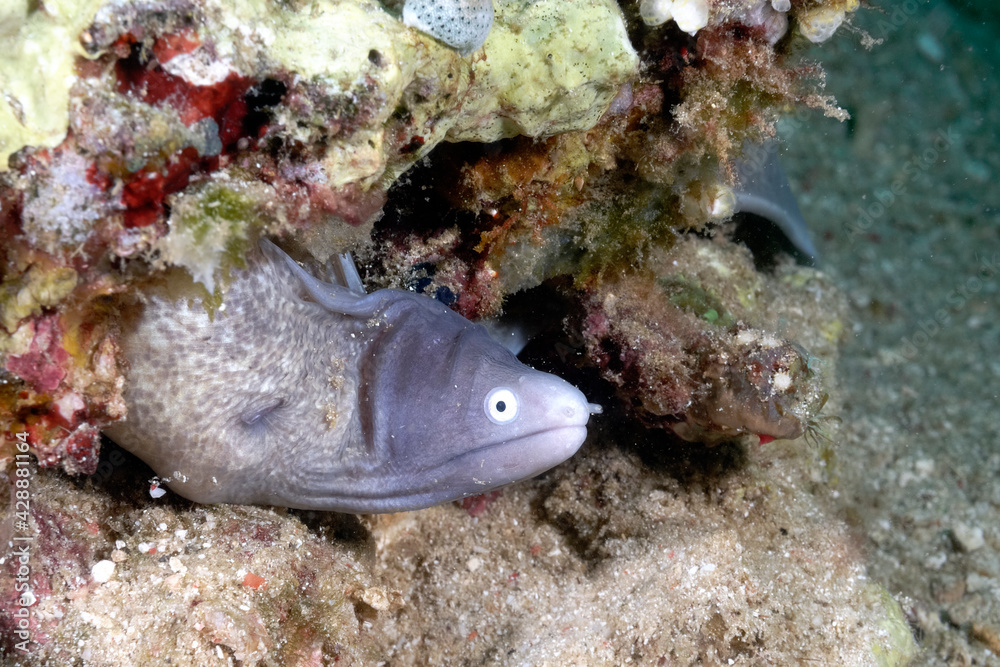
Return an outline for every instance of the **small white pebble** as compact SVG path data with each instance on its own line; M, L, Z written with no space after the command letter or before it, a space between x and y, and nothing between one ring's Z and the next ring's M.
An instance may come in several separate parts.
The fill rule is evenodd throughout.
M790 0L771 0L771 5L774 10L778 12L788 12L791 8L791 4Z
M171 557L169 560L169 564L171 571L179 573L184 572L188 569L186 567L180 559L176 557Z
M150 495L153 499L158 499L162 497L166 494L166 490L162 487L158 486L151 486L149 491Z
M474 572L479 569L482 565L482 560L477 557L472 557L468 559L466 564L469 571Z
M984 546L985 542L984 536L982 528L969 526L963 523L956 523L952 528L952 534L957 545L963 552L971 552Z
M772 380L772 385L775 391L779 393L785 392L792 386L792 379L789 373L785 371L779 371L774 374Z
M915 471L923 477L926 477L930 475L934 472L935 464L934 459L918 459L914 464Z
M103 583L109 581L115 569L115 563L110 560L101 560L92 566L91 573L93 580L99 583Z
M183 573L174 573L164 579L164 583L170 590L175 592L180 590L183 576Z

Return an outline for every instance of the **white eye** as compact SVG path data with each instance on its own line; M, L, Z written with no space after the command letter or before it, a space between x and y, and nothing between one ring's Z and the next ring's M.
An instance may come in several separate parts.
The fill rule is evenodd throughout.
M517 417L518 409L518 402L515 393L508 388L500 387L493 389L487 394L484 405L485 411L487 416L493 423L500 424L508 423Z

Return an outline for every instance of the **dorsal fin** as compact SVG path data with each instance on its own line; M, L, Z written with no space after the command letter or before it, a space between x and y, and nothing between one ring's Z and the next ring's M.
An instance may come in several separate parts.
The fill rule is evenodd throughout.
M376 294L367 295L361 283L360 277L348 254L338 256L338 269L345 275L336 277L345 284L330 283L320 280L308 272L286 253L268 239L260 239L259 246L266 259L276 266L284 266L299 280L312 300L332 312L357 317L371 317L379 306L383 298Z
M349 290L359 295L364 295L366 292L359 273L350 253L337 254L338 275Z

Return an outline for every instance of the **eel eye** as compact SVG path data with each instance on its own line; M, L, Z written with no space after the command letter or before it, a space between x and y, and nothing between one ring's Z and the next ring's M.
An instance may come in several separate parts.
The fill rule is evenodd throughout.
M503 387L493 388L487 395L484 404L486 415L494 424L505 424L510 422L516 418L518 411L518 401L514 392L507 388Z

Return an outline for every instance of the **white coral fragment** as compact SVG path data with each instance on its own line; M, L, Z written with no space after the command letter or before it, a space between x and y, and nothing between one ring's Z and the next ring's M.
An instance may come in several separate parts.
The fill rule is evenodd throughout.
M109 581L115 569L115 563L109 560L101 560L92 566L91 573L94 582L103 583Z
M709 9L707 0L675 0L672 10L673 19L681 30L691 35L695 34L701 29L708 25L709 13Z
M709 24L709 11L708 0L642 0L639 8L640 16L647 25L654 26L664 23L672 18L681 30L693 35Z
M759 0L737 13L732 16L744 25L761 29L763 38L770 44L774 45L786 34L788 25L787 9L778 9L776 5L782 7L790 6L789 0Z
M453 47L464 56L469 55L480 48L486 40L493 23L494 15L492 0L406 0L403 10L403 23L408 26L420 30Z
M810 41L814 43L820 43L829 39L845 20L846 11L842 8L820 6L797 14L800 32Z
M639 10L640 16L645 23L650 26L659 26L672 18L672 12L673 0L643 0L640 4Z

